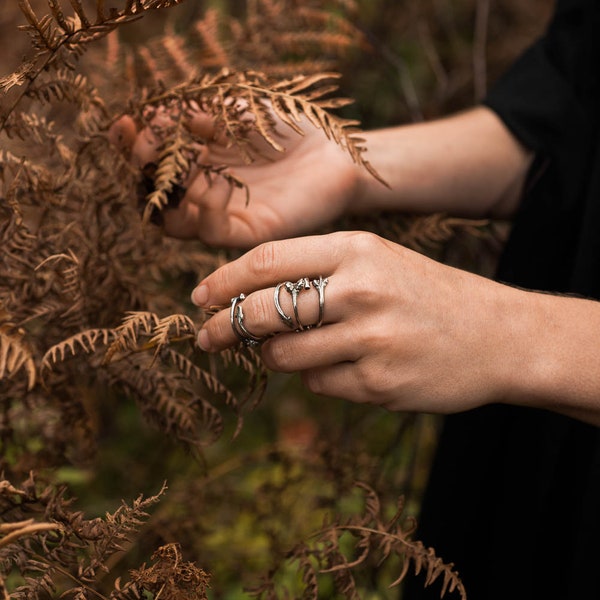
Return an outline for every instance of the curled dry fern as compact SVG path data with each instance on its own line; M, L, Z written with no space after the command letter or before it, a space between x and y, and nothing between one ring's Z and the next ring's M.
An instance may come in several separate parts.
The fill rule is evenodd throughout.
M5 93L16 87L23 87L10 107L0 119L0 130L3 128L7 119L24 95L30 92L39 76L45 71L65 68L74 69L73 59L79 57L88 47L89 43L104 37L119 26L137 19L148 10L166 8L179 4L182 0L127 0L125 9L111 9L107 15L104 0L96 0L96 15L89 16L80 0L72 0L70 3L73 9L73 15L65 15L58 0L48 0L47 5L50 10L50 14L38 15L28 0L18 0L18 4L28 23L20 28L29 34L34 52L31 58L23 61L17 71L0 79L0 93ZM54 95L65 93L68 85L61 86L57 81L54 91Z
M275 80L255 71L236 72L226 68L215 74L206 74L182 84L150 94L141 104L141 112L152 110L151 115L162 106L168 106L174 123L172 127L161 132L163 138L155 182L156 189L148 196L145 217L147 221L155 208L160 210L169 204L169 195L175 185L179 184L188 176L193 143L205 143L203 139L196 139L185 126L183 118L198 108L213 116L216 136L222 135L237 147L246 162L254 161L256 150L252 144L252 134L256 134L276 152L286 152L276 133L277 118L298 134L302 134L303 117L349 153L353 161L365 168L376 178L384 182L363 155L365 151L364 140L356 134L357 121L342 118L331 112L348 104L350 99L329 97L337 88L334 82L340 76L335 73L323 73L311 75L298 75L289 79ZM222 167L200 165L208 174L215 173L223 176ZM230 179L230 184L243 186L243 182ZM252 118L242 118L249 113Z
M153 554L152 559L155 563L149 567L144 566L131 572L132 580L139 588L151 593L155 598L159 596L165 600L207 600L206 592L210 579L208 575L194 564L183 560L181 549L178 544L168 544L160 548Z
M306 599L317 600L321 593L320 581L330 575L336 593L350 600L360 600L359 585L355 577L360 566L366 566L368 561L377 560L378 569L393 556L401 560L400 571L388 586L395 587L405 578L412 564L416 573L424 572L426 587L441 579L441 597L453 592L457 592L462 600L466 600L466 590L452 564L448 564L436 555L432 548L427 548L419 541L410 540L415 527L413 519L402 520L404 505L402 497L392 518L385 519L378 496L372 488L363 483L356 483L365 495L365 513L344 522L337 520L328 523L307 542L302 542L289 552L287 559L289 563L296 564L302 585L301 596ZM250 594L262 600L270 600L289 595L289 590L281 588L276 579L276 568L257 586L249 590Z
M256 391L257 400L262 394L267 376L257 353L240 349L223 353L223 364L234 363L249 376L244 398L239 398L219 377L198 362L198 352L195 348L196 327L187 315L176 314L161 318L149 311L129 312L120 325L113 329L93 329L83 331L62 341L48 349L41 362L42 373L51 378L58 365L83 353L89 355L91 364L98 368L105 368L113 386L122 388L137 400L143 414L180 440L193 446L199 446L206 443L202 431L210 432L209 441L217 439L224 429L223 418L214 401L220 398L238 417L234 436L240 431L243 421L243 408Z
M130 581L124 583L118 578L114 583L114 588L107 593L103 581L105 574L110 572L110 562L129 548L134 537L149 517L149 509L156 504L165 493L165 486L156 495L145 498L140 496L130 504L124 502L113 512L109 512L102 518L87 518L83 513L72 508L73 499L68 499L64 488L44 487L31 477L18 487L5 479L0 481L0 588L4 598L15 600L52 597L75 598L112 598L120 600L139 600L146 591L157 593L163 585L168 598L204 599L208 576L193 564L183 562L178 547L172 544L158 549L153 557L157 564L149 568L143 567L132 572ZM11 589L7 590L7 581L11 581Z
M24 341L24 335L11 333L5 326L0 326L0 380L6 378L13 377L21 370L25 371L27 378L27 387L30 391L34 386L36 381L37 371L32 353Z

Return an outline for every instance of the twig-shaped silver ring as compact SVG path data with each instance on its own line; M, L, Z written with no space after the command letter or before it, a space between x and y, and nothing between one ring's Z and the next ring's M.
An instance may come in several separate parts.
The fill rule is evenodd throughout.
M311 327L317 328L321 326L323 322L324 316L324 307L325 303L324 296L324 292L325 288L328 283L328 278L323 278L321 275L318 280L313 278L312 284L318 292L319 298L319 311L318 320L316 324Z
M244 316L241 304L246 298L246 297L243 293L238 296L231 299L230 318L231 327L235 334L246 347L255 347L261 343L262 339L251 333L244 325Z
M309 279L305 277L300 279L295 283L286 282L285 286L287 291L291 294L293 311L296 324L296 331L303 331L307 327L303 325L299 317L298 306L297 301L299 293L303 290L308 290L310 287L310 283Z
M328 283L328 279L321 276L317 279L310 280L308 277L301 278L296 283L290 281L279 283L274 290L274 301L277 312L279 316L286 326L299 332L319 327L323 324L324 316L325 301L324 292L325 288ZM299 316L298 297L302 291L310 289L311 283L318 294L319 310L317 323L309 325L303 324ZM280 292L283 287L291 296L293 312L293 318L285 313L281 305L280 298Z
M294 329L294 323L292 317L288 316L283 310L280 303L280 292L282 287L286 287L287 290L287 284L294 285L289 282L282 282L277 285L274 292L274 303L279 316L285 325L291 329Z

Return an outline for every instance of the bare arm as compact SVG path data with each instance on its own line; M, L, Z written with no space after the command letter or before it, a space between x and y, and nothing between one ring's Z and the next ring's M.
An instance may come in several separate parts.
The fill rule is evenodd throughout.
M362 172L358 175L356 191L350 210L359 213L377 209L397 210L421 213L441 212L470 217L491 217L508 218L513 215L521 195L523 184L533 156L511 134L496 114L485 107L478 107L466 112L435 121L384 129L367 133L367 157L390 186L388 190Z

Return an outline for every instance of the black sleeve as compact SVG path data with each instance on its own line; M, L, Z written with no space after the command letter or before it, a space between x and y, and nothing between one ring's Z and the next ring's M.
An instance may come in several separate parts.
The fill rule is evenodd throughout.
M484 101L486 105L496 112L516 137L526 146L540 154L552 157L559 156L574 146L585 145L596 125L598 112L600 68L600 2L596 0L558 0L553 18L544 36L525 52L512 67L493 87Z

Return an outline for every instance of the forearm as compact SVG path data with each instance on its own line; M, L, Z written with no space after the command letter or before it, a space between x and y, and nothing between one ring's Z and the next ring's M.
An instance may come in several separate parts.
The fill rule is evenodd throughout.
M509 292L509 304L505 306L504 317L493 324L495 331L490 333L497 336L498 346L492 350L492 360L496 360L496 374L504 393L503 401L508 403L555 411L600 426L600 345L597 340L600 329L600 302L572 297L515 290Z
M508 218L515 212L533 156L510 133L495 113L483 106L469 111L435 121L373 131L366 133L367 158L390 187L386 188L365 172L359 175L357 191L350 206L351 211L357 213L379 210L391 210L421 213L441 212L468 217L491 217Z

